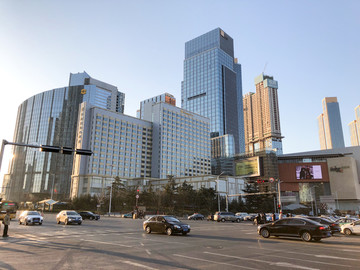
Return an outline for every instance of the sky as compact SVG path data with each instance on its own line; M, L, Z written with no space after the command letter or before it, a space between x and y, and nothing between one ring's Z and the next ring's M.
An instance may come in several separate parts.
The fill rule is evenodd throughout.
M357 79L360 73L360 0L339 1L327 0L310 1L227 0L175 0L171 1L161 0L108 0L104 1L88 0L67 0L59 1L37 0L0 0L0 140L13 141L18 106L32 96L51 89L68 86L69 74L86 71L91 77L116 86L125 94L125 114L135 116L141 100L167 92L174 95L177 100L177 106L181 107L181 82L183 78L183 67L185 42L219 27L233 38L235 56L242 66L243 94L255 91L254 78L263 72L278 81L279 109L284 153L293 153L320 149L316 117L322 113L322 98L336 96L339 102L346 147L350 146L349 123L355 119L354 108L360 104L360 88ZM1 171L0 184L9 162L11 146L6 146Z

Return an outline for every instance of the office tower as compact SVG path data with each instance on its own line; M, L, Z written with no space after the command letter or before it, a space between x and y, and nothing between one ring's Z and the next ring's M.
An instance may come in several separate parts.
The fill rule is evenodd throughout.
M164 102L153 103L147 102L144 106L144 120L152 121L153 125L153 135L152 168L151 176L154 178L167 178L168 174L177 177L202 175L211 173L210 154L211 156L209 129L210 124L208 118L196 114L177 107Z
M172 95L168 93L164 93L164 94L159 95L148 99L140 102L140 108L139 113L140 117L138 118L144 119L144 114L146 114L146 112L144 110L144 105L148 103L154 104L159 102L163 102L176 106L176 98Z
M217 137L226 135L233 136L234 146L235 147L233 152L238 153L244 152L243 121L242 98L241 66L234 57L234 52L233 39L220 28L217 28L185 43L184 78L182 83L181 104L182 108L206 117L210 119L210 127L211 137Z
M110 186L116 176L125 179L151 177L152 137L152 123L140 119L97 107L92 107L85 102L81 104L80 113L80 119L78 123L76 139L76 148L81 149L91 149L94 154L90 157L75 155L74 160L73 173L71 177L71 198L77 197L83 194L99 195L104 193L106 187Z
M280 124L280 120L278 98L278 82L268 75L262 74L255 78L256 93L251 92L246 94L243 99L244 117L245 148L247 152L253 153L265 150L275 151L277 155L282 154L283 151L282 146L282 138Z
M360 144L360 105L355 108L355 112L356 120L355 120L350 123L349 124L350 133L351 145L354 146L359 146Z
M19 106L13 142L34 145L49 145L69 147L75 149L76 129L78 121L79 105L83 102L105 109L116 111L123 111L124 94L119 92L116 87L91 78L87 72L70 74L69 86L50 90L33 96L25 101ZM13 146L13 157L8 172L4 177L5 195L7 199L18 201L33 201L48 197L53 189L54 199L64 199L69 197L72 167L73 167L73 156L47 152L40 152L28 147Z
M339 104L336 97L325 97L322 101L322 105L323 113L318 116L319 137L320 141L320 146L321 150L339 148L345 147L340 114Z

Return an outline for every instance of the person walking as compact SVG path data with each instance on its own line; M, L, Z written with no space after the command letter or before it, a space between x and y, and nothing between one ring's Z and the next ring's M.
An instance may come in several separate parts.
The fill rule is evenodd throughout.
M279 219L282 219L283 218L283 214L281 210L279 216Z
M10 224L10 216L9 211L7 211L5 216L4 217L3 222L4 226L3 233L3 237L8 237L8 227Z

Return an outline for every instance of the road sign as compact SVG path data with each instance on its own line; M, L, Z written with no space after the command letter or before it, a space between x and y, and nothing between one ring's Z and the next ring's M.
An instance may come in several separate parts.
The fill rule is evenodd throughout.
M270 179L269 177L269 182L272 183L276 180L275 179L271 177Z
M137 200L139 197L139 195L136 195Z

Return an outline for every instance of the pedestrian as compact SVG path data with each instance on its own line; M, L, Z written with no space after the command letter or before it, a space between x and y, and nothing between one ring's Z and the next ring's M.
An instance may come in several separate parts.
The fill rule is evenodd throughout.
M8 237L8 227L10 224L10 216L9 211L7 211L5 216L4 217L3 222L4 226L3 233L3 237Z
M274 212L272 215L272 221L275 221L276 217Z
M279 216L279 219L282 219L283 218L283 214L281 210Z

